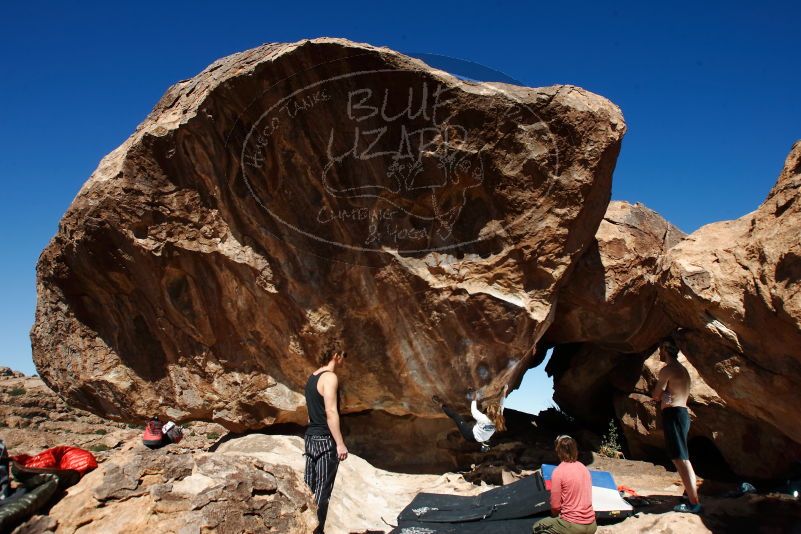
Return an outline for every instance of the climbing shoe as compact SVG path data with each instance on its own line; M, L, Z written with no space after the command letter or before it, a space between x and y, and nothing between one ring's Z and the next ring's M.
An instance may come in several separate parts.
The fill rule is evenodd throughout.
M673 512L684 513L701 514L703 510L702 505L699 503L694 505L687 503L681 503L673 508Z

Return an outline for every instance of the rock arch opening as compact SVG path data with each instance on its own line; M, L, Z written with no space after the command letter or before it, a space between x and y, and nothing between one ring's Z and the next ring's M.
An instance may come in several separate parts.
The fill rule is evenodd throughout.
M561 409L591 430L598 433L605 432L611 420L619 420L626 404L627 397L636 392L636 387L639 380L644 359L642 355L630 355L585 343L572 343L554 346L553 353L544 370L553 377L554 389L554 402Z
M537 414L553 406L554 384L553 377L546 372L546 360L551 357L553 350L549 349L546 354L545 361L527 370L524 374L519 387L507 396L504 404L506 408L533 415Z

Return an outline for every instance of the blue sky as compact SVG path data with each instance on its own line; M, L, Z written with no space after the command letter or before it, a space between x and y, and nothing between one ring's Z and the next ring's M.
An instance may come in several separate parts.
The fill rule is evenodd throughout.
M614 178L613 198L645 203L687 232L720 219L736 218L756 208L772 186L792 143L801 137L798 89L801 85L799 21L801 9L792 2L606 3L431 2L419 5L381 2L360 5L343 2L139 2L124 6L93 2L5 2L0 9L0 176L3 194L0 215L0 363L33 373L28 333L33 321L35 299L34 266L39 253L56 231L58 220L101 158L125 140L171 83L193 76L216 58L266 42L335 35L409 52L445 55L479 63L534 87L568 82L610 98L622 108L629 128ZM519 395L529 407L549 404L550 388L544 377L532 373Z

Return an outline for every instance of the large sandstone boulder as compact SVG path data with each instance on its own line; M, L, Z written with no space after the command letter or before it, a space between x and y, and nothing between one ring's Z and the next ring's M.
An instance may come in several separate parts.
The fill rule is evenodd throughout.
M630 393L641 376L642 352L653 348L656 343L676 328L676 323L669 318L659 300L659 259L686 235L655 212L640 204L611 201L593 241L577 263L568 281L559 293L555 318L541 342L542 346L555 347L545 371L554 378L554 401L569 414L599 431L606 431L609 419L616 417L612 400L616 392Z
M777 182L765 201L757 210L737 220L715 223L703 227L672 248L663 259L662 296L671 317L683 327L682 350L698 372L726 403L728 409L771 426L797 444L801 444L801 373L801 241L801 142L797 142L790 153ZM773 450L773 456L787 455L788 451Z
M552 321L556 293L575 262L591 242L609 201L611 176L625 126L619 109L607 100L576 87L558 86L536 89L493 83L466 82L388 49L327 38L288 44L269 44L216 61L197 76L172 86L130 138L103 160L73 202L37 265L38 305L31 336L35 363L44 381L73 404L115 419L136 420L156 412L177 420L206 419L238 431L283 422L305 423L302 387L319 353L334 340L349 348L342 407L345 412L382 411L395 416L437 416L431 393L461 405L470 386L495 403L503 384L517 385L532 356L530 350Z
M695 382L690 406L694 416L691 436L701 448L710 442L734 471L745 476L779 475L801 457L797 426L786 423L798 419L799 357L795 348L800 337L798 284L792 275L801 218L794 203L799 191L799 145L795 146L773 192L757 211L738 220L709 225L686 237L656 214L641 206L613 201L598 230L595 243L585 252L560 294L555 320L542 342L556 347L546 369L554 378L554 401L577 419L601 432L612 417L618 419L624 431L629 450L636 458L657 458L664 448L657 408L650 398L659 364L653 350L663 337L679 328L681 346Z

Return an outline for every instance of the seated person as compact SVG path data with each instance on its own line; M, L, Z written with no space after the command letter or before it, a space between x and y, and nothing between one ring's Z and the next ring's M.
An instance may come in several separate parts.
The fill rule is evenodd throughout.
M578 453L576 441L571 436L563 435L556 438L555 445L556 452L561 462L553 471L551 482L551 511L552 517L545 518L534 525L532 531L536 533L563 534L592 534L596 532L597 526L595 519L595 513L592 507L592 485L590 472L582 463L577 461Z

